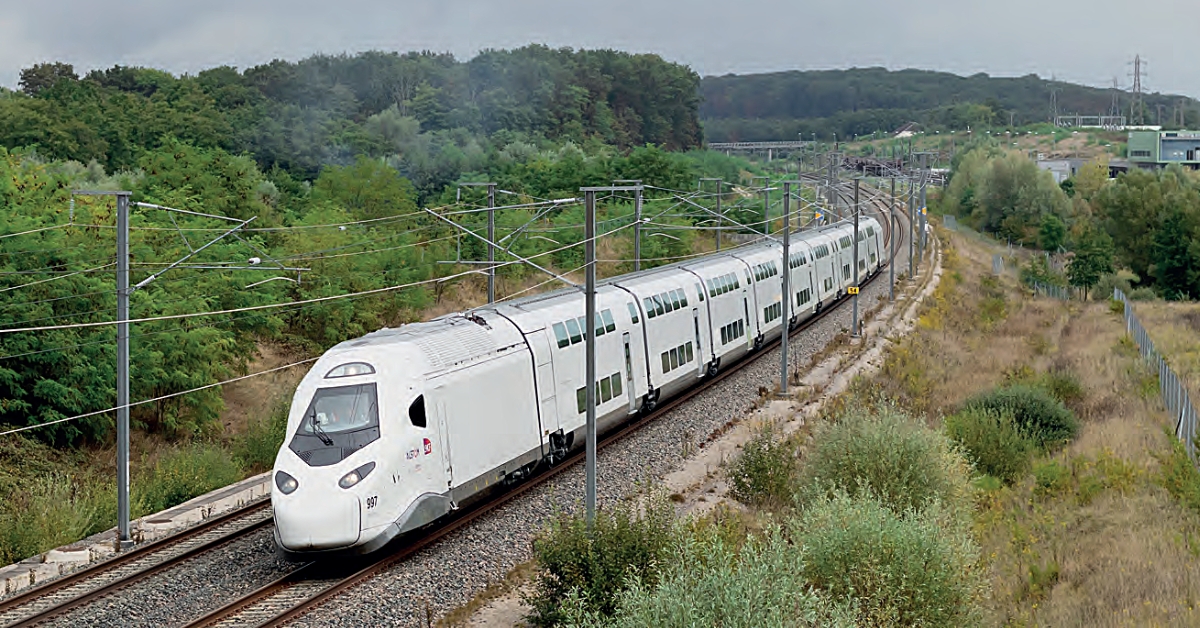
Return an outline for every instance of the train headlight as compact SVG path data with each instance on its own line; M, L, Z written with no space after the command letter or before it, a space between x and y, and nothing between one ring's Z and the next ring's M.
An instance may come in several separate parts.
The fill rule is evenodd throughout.
M348 489L358 484L363 479L372 472L376 465L374 462L369 462L344 475L338 482L339 486L344 489Z
M298 487L298 482L295 478L283 471L277 471L275 478L276 485L281 492L286 495L295 491Z

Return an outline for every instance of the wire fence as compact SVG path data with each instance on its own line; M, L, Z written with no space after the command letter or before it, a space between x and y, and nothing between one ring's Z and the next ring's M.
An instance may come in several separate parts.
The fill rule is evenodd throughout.
M1139 350L1140 356L1158 371L1160 394L1167 409L1177 421L1176 435L1183 443L1190 457L1195 461L1196 453L1197 411L1191 399L1186 381L1177 375L1164 358L1157 350L1152 339L1135 314L1131 302L1122 290L1114 289L1113 299L1123 304L1126 328Z
M1045 283L1038 281L1032 281L1027 283L1033 290L1036 296L1044 296L1061 300L1080 300L1082 296L1082 291L1078 288L1070 286L1059 286Z

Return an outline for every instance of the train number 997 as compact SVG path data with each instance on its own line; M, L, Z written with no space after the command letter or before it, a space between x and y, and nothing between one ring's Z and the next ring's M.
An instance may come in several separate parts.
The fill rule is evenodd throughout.
M373 509L377 504L378 500L378 496L371 496L366 498L366 505L367 509Z

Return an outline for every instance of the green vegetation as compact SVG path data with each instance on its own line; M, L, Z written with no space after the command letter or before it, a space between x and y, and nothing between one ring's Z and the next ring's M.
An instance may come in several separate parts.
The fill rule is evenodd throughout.
M922 512L936 502L954 508L969 508L968 465L945 436L927 428L892 406L882 405L875 408L854 408L817 428L814 445L801 470L801 499L806 504L843 493L851 497L868 494L896 513Z
M792 447L782 440L770 426L766 426L744 445L741 453L733 462L728 472L731 494L741 502L759 507L779 507L791 503L798 462Z
M155 69L118 66L89 72L81 78L69 64L41 64L21 73L21 92L0 97L0 147L35 146L47 157L85 162L96 160L112 171L140 167L144 153L163 147L173 138L196 146L252 155L264 172L279 168L298 178L314 179L325 165L352 163L356 154L389 160L424 193L437 193L466 172L486 172L502 156L518 163L539 150L543 139L629 148L653 144L676 150L699 147L701 139L697 115L699 77L688 68L651 55L529 46L511 51L488 50L463 63L446 54L366 52L352 56L316 56L294 63L277 60L239 72L226 65L179 78ZM496 177L507 186L512 179Z
M782 440L773 430L758 431L727 471L750 510L742 515L720 507L713 514L679 527L669 549L651 568L643 566L642 540L604 531L598 520L594 548L605 548L615 556L636 554L620 591L607 570L571 579L569 588L560 573L586 574L589 570L575 566L594 550L575 536L584 532L577 520L556 523L545 538L555 539L552 553L534 545L545 576L538 579L535 607L540 619L550 619L541 601L553 599L561 614L551 619L561 625L597 628L601 626L813 626L978 625L981 576L975 568L979 550L970 535L970 512L973 506L969 466L946 437L886 404L855 406L823 419L829 424L815 431L807 447L802 436ZM597 605L597 588L612 592L610 606ZM797 461L801 447L810 450Z
M1028 471L1035 446L1024 434L1010 413L981 408L968 408L945 419L947 435L960 445L976 470L1010 484L1023 477Z
M637 582L619 598L619 611L612 619L584 610L575 597L568 600L568 618L564 625L580 628L642 628L648 626L667 628L688 628L700 626L720 626L730 628L756 628L768 626L786 628L849 628L857 625L849 605L832 603L812 589L803 571L803 552L779 530L770 530L761 538L750 539L742 548L735 548L719 537L703 537L681 545L670 558L669 565L657 588Z
M859 626L969 626L979 624L979 612L975 604L981 583L974 567L979 551L962 519L966 513L950 512L938 517L937 508L921 513L894 510L870 497L851 498L839 495L812 504L793 524L803 551L804 573L811 585L836 600L851 604Z
M835 132L842 141L879 131L889 132L909 122L918 122L930 131L981 129L1014 121L1018 126L1046 120L1046 99L1053 88L1064 111L1096 112L1109 110L1113 91L1039 78L1034 75L1012 78L992 77L982 73L966 77L943 72L908 69L896 71L879 68L858 68L846 70L794 71L746 75L710 76L701 81L702 103L700 111L708 141L758 141L797 137L800 132L808 140L814 132L827 141ZM1155 94L1146 96L1145 111L1150 120L1159 104L1171 112L1181 97ZM1200 113L1193 99L1187 99L1185 129L1200 123Z
M996 389L980 394L967 402L966 409L1010 415L1022 434L1045 450L1060 447L1075 437L1079 428L1076 418L1062 403L1043 388L1029 385L1019 384Z
M615 612L619 596L632 582L648 587L655 586L670 552L679 538L672 507L665 499L655 499L646 505L644 512L638 517L633 504L624 503L598 511L591 531L582 515L561 518L533 542L534 554L542 570L537 579L537 591L527 599L533 609L529 621L539 626L559 625L566 617L564 603L571 597L582 611L608 617Z

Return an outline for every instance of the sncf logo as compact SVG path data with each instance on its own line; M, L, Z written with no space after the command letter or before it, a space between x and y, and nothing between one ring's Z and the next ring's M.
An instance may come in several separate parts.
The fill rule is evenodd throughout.
M432 444L429 438L423 439L424 453L426 455L432 454Z

